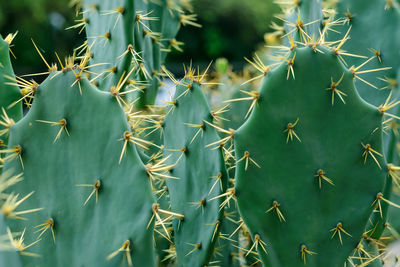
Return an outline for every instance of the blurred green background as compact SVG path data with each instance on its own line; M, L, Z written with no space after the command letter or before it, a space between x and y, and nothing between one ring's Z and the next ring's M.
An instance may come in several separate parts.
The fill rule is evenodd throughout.
M280 9L270 0L193 0L194 11L198 16L198 21L203 28L183 27L180 32L177 39L185 42L184 53L171 53L168 58L168 67L174 70L182 69L182 63L188 63L192 59L195 65L203 65L219 57L226 57L239 70L245 62L242 57L249 57L258 46L263 44L263 35L270 30L269 26L273 18L272 15ZM69 5L70 0L0 0L0 33L5 37L8 33L19 32L14 42L13 51L18 59L12 60L17 75L46 71L47 69L34 49L31 41L31 37L40 48L43 54L49 62L56 62L55 51L62 57L72 53L73 48L79 46L85 39L85 33L78 34L78 30L64 30L68 27L72 26L77 18L73 7Z

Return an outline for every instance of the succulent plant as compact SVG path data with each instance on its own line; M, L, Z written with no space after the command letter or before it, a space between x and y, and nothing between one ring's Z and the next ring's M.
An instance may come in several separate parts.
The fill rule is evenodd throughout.
M274 24L274 43L280 35L282 45L269 46L268 50L273 59L269 65L264 64L265 55L247 61L258 74L239 76L233 73L226 59L216 61L217 72L212 78L189 65L182 80L175 78L163 65L170 49L181 50L182 43L175 39L181 25L199 26L187 0L121 0L111 1L83 0L81 4L83 17L72 28L86 30L87 41L62 63L49 65L34 42L35 47L48 68L48 77L40 84L14 75L10 60L10 46L15 33L0 41L0 266L249 266L381 266L387 255L384 248L389 236L400 238L396 229L396 211L388 208L400 208L396 201L400 180L397 125L398 112L399 37L400 21L398 4L394 1L341 0L337 1L302 0L279 2L283 6L282 25ZM165 106L152 106L164 77L173 82L175 91Z
M388 175L385 161L382 157L381 130L382 115L379 111L361 100L355 90L351 71L345 68L336 55L329 49L322 46L317 47L322 53L308 47L294 49L283 63L268 74L264 81L258 97L254 99L254 110L247 121L235 134L235 153L238 164L236 174L237 181L235 189L240 212L244 221L251 231L255 245L264 263L273 266L298 266L303 260L310 266L337 266L346 261L361 238L375 203L383 201L381 190ZM328 257L334 250L335 258Z
M172 0L150 1L139 0L131 1L122 0L114 1L84 0L84 18L76 25L85 27L88 39L80 49L80 53L90 53L93 70L99 74L93 78L95 84L103 91L113 91L114 86L125 76L129 76L128 82L123 90L124 94L135 93L138 98L137 107L142 109L149 105L153 105L156 97L162 74L161 67L165 60L167 53L173 49L180 50L183 44L175 39L181 25L199 26L195 21L195 15L185 13L185 7L191 6L183 0Z
M10 127L17 121L22 117L22 103L17 101L21 98L21 93L19 88L17 87L14 72L11 65L10 56L11 49L10 48L11 43L14 38L16 34L10 34L4 40L0 35L0 113L0 149L7 145L8 141L8 132ZM1 154L0 156L0 163L1 161Z
M172 100L163 123L164 137L164 154L174 166L170 173L175 178L167 179L166 183L170 194L171 206L173 210L184 215L184 219L176 220L173 225L174 229L174 237L178 266L194 265L198 266L207 265L212 256L215 244L218 238L223 217L225 199L220 196L227 187L227 175L222 148L218 148L219 136L214 128L213 119L217 114L211 112L203 93L201 84L203 76L195 75L195 70L189 68L186 72L185 79L178 82L175 94Z
M25 216L30 220L15 220L18 213L2 208L7 224L13 232L26 228L25 239L36 244L27 250L42 257L31 257L20 254L20 260L24 265L33 264L44 266L64 265L113 266L125 261L130 265L153 266L155 261L152 229L153 205L155 201L153 197L147 172L135 148L124 113L113 95L98 91L86 78L78 76L79 72L72 66L51 74L38 88L32 107L26 116L11 128L9 150L9 157L5 162L4 170L24 174L24 180L14 185L12 189L19 193L5 202L14 209L20 205L28 211L36 211ZM18 195L25 196L16 202Z

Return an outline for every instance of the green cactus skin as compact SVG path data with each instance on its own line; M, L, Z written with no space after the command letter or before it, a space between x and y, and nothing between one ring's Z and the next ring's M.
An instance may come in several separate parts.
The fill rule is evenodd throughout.
M233 267L240 266L239 245L239 230L236 229L240 226L240 217L236 205L230 205L230 207L225 207L224 218L221 228L220 236L216 242L214 256L211 261L213 266L229 266ZM210 98L219 98L219 101L217 110L224 110L225 103L220 102L230 99L240 98L244 94L239 90L244 90L250 92L251 84L241 85L244 81L243 79L237 77L229 70L228 63L225 59L218 59L215 65L220 84L215 92L210 92ZM223 115L226 120L221 120L220 123L224 129L237 129L243 124L246 119L244 115L250 107L250 103L242 101L235 101L230 103ZM227 167L235 165L234 158L227 158L225 163ZM234 177L235 168L228 168L228 171L229 177ZM234 179L231 178L229 187L234 187ZM235 234L231 236L231 234L236 230L237 230ZM212 94L218 94L218 97L213 96ZM234 223L235 221L239 223Z
M229 109L226 113L226 116L225 116L228 121L223 121L223 125L225 129L238 129L246 120L247 119L244 114L248 111L250 107L250 103L241 101L236 101L229 104ZM233 88L233 92L231 96L232 99L237 99L241 97L243 97L243 93L239 90L243 90L249 92L250 92L251 86L242 86L234 85Z
M169 156L170 163L177 163L170 174L180 179L167 179L166 183L170 194L171 206L174 211L184 215L184 221L175 220L173 225L174 231L174 239L177 255L177 266L206 266L212 255L214 247L222 221L223 211L220 206L224 200L224 197L215 198L222 194L226 188L227 178L223 155L220 149L212 149L206 146L219 139L216 130L207 123L212 123L213 117L202 90L202 86L194 78L189 73L186 78L177 85L173 103L164 121L164 156ZM195 127L187 124L201 125L201 127Z
M367 259L362 261L358 259L349 259L347 263L351 265L349 266L359 266L378 267L382 267L383 265L382 257L380 257L380 254L377 245L373 242L363 240L359 245L360 247L354 252L354 256L360 258Z
M143 50L143 54L152 54L152 65L151 74L153 78L150 87L146 90L140 91L139 94L138 107L143 107L149 104L153 104L155 100L160 82L161 67L164 63L168 52L171 51L172 45L178 44L175 38L181 26L181 13L176 9L181 9L179 1L161 0L163 1L149 2L149 6L148 9L152 11L152 16L158 18L157 20L149 21L149 26L152 31L156 33L160 33L160 37L150 38L151 42L148 42L149 45L145 46Z
M170 241L163 236L156 232L154 233L155 237L155 245L157 253L157 258L158 266L169 266L170 263L173 262L173 259L168 258L169 254L167 251L168 251L173 243L172 242L173 239ZM170 206L170 203L169 196L168 192L165 192L164 195L157 199L157 203L158 203L161 209L168 210ZM161 186L156 189L164 191L164 186ZM162 230L160 226L158 230L160 232L164 231ZM168 228L169 233L171 236L171 230L172 229Z
M240 266L239 243L239 233L242 225L236 203L235 205L225 206L224 209L224 215L219 234L215 246L212 259L209 264L209 266L216 266L226 267L224 266L238 267ZM230 178L229 181L229 187L234 187L234 179Z
M293 40L302 42L305 38L304 33L307 33L308 36L314 38L315 40L320 36L320 32L323 18L322 9L322 5L321 0L300 0L297 5L286 10L286 22L284 26L287 33L294 32L287 37L293 37ZM301 31L297 30L301 28Z
M308 47L294 49L287 58L296 60L283 63L269 73L263 83L257 103L250 117L235 135L235 154L237 159L236 180L236 193L240 214L248 227L256 243L259 236L258 251L264 264L268 266L303 266L302 249L316 253L311 255L303 250L308 266L342 266L360 241L369 217L387 176L387 167L384 159L374 152L381 169L369 153L365 162L362 155L366 150L362 145L370 144L373 149L382 153L381 128L382 115L379 110L361 100L354 87L352 74L330 49L320 46L321 54ZM336 94L332 105L331 79L337 83L343 75L343 79L336 89L345 93L345 105ZM296 78L286 77L292 66ZM342 245L339 239L337 228L341 233ZM264 246L268 254L260 247L261 240ZM331 179L332 186L322 175ZM278 207L274 209L274 200ZM278 208L282 215L278 217Z
M154 104L160 82L160 69L165 60L168 51L177 43L174 39L181 25L183 12L179 1L171 1L163 0L155 3L141 0L130 1L124 0L112 1L84 0L86 31L88 38L88 44L92 55L91 64L109 63L106 65L94 66L93 71L106 73L95 82L100 89L106 91L110 90L111 86L117 84L123 74L128 74L131 70L135 69L130 77L132 83L142 90L137 93L139 99L136 103L138 108L144 109L146 105ZM129 87L125 90L133 89Z
M165 230L162 225L158 225L154 229L154 237L155 247L157 254L157 266L160 267L166 266L165 267L174 265L176 258L176 253L173 252L174 247L173 240L173 230L171 226L167 227L171 222L168 219L168 225L165 222L166 229L168 233L169 237L166 236ZM167 187L165 183L165 178L158 177L161 179L155 179L155 182L151 185L153 185L153 193L156 198L160 209L167 211L170 210L170 202L169 193ZM156 159L160 159L157 157L162 155L161 151L155 151L154 154L149 153L145 155L144 150L138 149L138 153L143 163L147 166L158 164ZM167 218L160 213L161 218L165 219ZM160 145L162 145L163 140L162 140ZM151 158L148 154L152 155Z
M239 267L240 262L239 259L239 254L238 243L239 245L238 231L233 232L240 226L232 221L239 221L239 215L237 209L234 205L230 205L230 207L225 207L223 223L222 223L219 237L216 243L214 250L214 256L211 262L214 263L212 266L216 265L226 267L224 266ZM234 242L230 241L234 239Z
M9 83L13 83L13 81L5 77L9 77L15 79L14 71L13 71L10 59L9 47L9 43L0 36L0 121L4 121L1 117L4 115L2 111L3 107L7 115L16 122L22 117L22 104L20 103L16 104L10 108L8 107L17 101L21 98L21 94L20 90L17 86L6 84ZM0 149L7 144L8 140L8 135L6 132L4 135L0 135ZM0 132L6 128L0 124Z
M0 266L10 266L21 267L23 266L21 260L19 253L12 248L9 243L9 240L7 234L6 221L4 216L2 212L0 212L0 236L5 237L3 238L7 241L2 241L0 245Z
M18 159L5 161L4 170L12 169L24 173L24 180L12 188L22 195L35 191L28 201L23 203L23 208L44 208L40 211L27 215L28 221L6 220L13 232L25 227L30 229L46 222L49 218L53 219L55 243L49 228L41 237L41 241L31 248L33 253L41 254L41 258L21 257L23 265L43 266L129 266L128 253L132 259L133 266L155 266L155 256L153 240L153 222L148 226L153 214L152 205L155 201L152 195L150 183L145 167L140 159L135 146L125 138L129 127L124 113L113 96L98 90L85 78L76 79L77 71L64 70L60 72L53 72L39 87L31 109L27 115L11 128L9 148L20 145L22 149L21 157L24 167ZM130 241L130 252L122 251L109 260L110 254L126 245L126 240ZM26 232L27 243L35 241L40 233ZM60 125L53 125L38 121L58 122L65 118L64 128ZM88 199L91 192L98 192L98 203L95 193ZM125 143L125 153L118 163ZM101 182L99 187L93 186L97 180ZM92 185L86 187L79 184Z
M249 107L249 103L241 101L236 101L231 103L227 106L226 100L237 97L242 96L240 89L248 90L249 85L244 86L240 86L245 80L238 77L232 72L232 68L229 63L225 58L220 58L216 60L214 65L215 73L212 73L213 78L210 83L217 82L218 86L214 89L209 89L205 94L208 102L216 107L214 112L222 111L223 119L217 121L224 129L237 129L245 120L244 115ZM236 205L232 205L224 207L224 216L219 235L214 248L213 256L209 263L209 266L230 266L235 267L240 265L239 251L238 247L239 243L239 235L240 217ZM234 158L225 158L225 164L228 170L229 163L234 165ZM228 172L228 177L234 177L234 168L231 168ZM229 181L230 187L234 187L234 179L230 178Z
M399 234L400 224L400 215L397 209L395 209L389 208L388 215L387 214L388 220L388 224L390 225L386 225L384 234L382 235L389 236L393 236L398 240L400 236ZM400 195L399 188L397 187L393 187L393 191L391 195L391 201L395 203L399 203L400 201Z
M398 212L398 209L394 207L390 207L389 203L383 201L381 204L380 212L373 212L369 221L368 222L366 230L367 236L376 240L379 240L385 229L389 210L396 209L392 212ZM392 197L393 185L393 181L391 176L389 175L386 180L382 191L384 199L391 199ZM375 207L375 211L379 211L379 208Z
M124 72L127 74L131 66L132 54L128 52L125 56L120 57L128 48L129 44L133 45L133 31L129 30L132 26L134 18L133 1L122 0L110 1L106 1L84 0L84 20L86 24L85 28L91 55L92 55L91 64L104 64L91 69L99 74L103 71L110 70L96 81L98 86L101 90L109 91L112 85L116 84ZM114 9L117 13L111 13Z
M250 233L249 232L248 228L244 225L243 225L240 230L239 235L239 247L241 248L239 251L239 256L240 264L246 266L253 266L258 267L262 266L262 263L259 257L258 253L251 253L247 254L247 251L251 249L254 244Z
M389 8L385 8L387 2L383 0L373 0L368 2L357 0L356 1L340 0L336 8L338 18L345 17L347 24L334 28L342 34L339 36L333 32L329 37L331 39L342 39L351 25L351 29L349 33L351 40L347 42L343 45L343 49L354 54L371 58L373 59L358 71L379 69L391 67L377 72L369 72L358 75L359 77L376 86L376 89L358 79L356 81L356 86L360 96L368 102L376 106L384 104L391 92L392 94L391 100L397 99L400 95L400 91L398 87L399 82L400 64L400 9L395 5ZM384 150L389 162L394 162L398 157L397 152L389 154L393 146L390 133L388 136L384 136ZM358 67L367 60L365 58L355 57L345 57L346 62L350 66ZM389 112L397 115L399 108L395 107Z
M337 18L346 18L346 25L334 28L339 31L340 35L333 32L328 39L340 39L345 36L350 25L351 27L349 34L351 40L347 42L343 45L343 49L357 55L361 55L369 58L373 57L375 58L359 71L387 67L391 67L390 69L362 74L358 75L362 78L377 87L377 90L357 79L356 83L357 89L361 97L373 105L378 106L384 103L391 90L395 89L393 93L393 99L399 96L399 90L396 89L398 82L393 85L377 78L389 78L399 81L398 77L400 69L400 10L398 6L388 7L386 0L372 0L367 2L360 0L339 0L336 8ZM345 59L349 67L353 66L357 67L366 61L366 58L352 57L346 57ZM384 90L378 90L384 88Z
M169 254L168 255L167 250L171 248L172 240L168 240L165 235L164 230L160 224L159 229L155 229L154 233L155 241L155 246L157 254L157 266L161 267L162 266L169 266L173 259L168 258ZM153 190L154 194L157 198L157 202L160 208L164 210L169 210L170 206L169 194L167 188L166 190L165 181L161 181L163 182L154 183L154 188ZM138 153L143 163L148 164L152 164L157 163L153 159L145 154L142 150L138 149ZM170 228L167 228L169 234L171 235Z
M356 87L361 97L377 107L383 105L391 93L391 101L398 99L400 95L399 85L400 63L400 8L396 5L390 6L389 2L384 0L360 1L339 0L336 8L337 18L346 17L346 24L336 28L342 35L339 36L333 32L329 37L333 39L338 39L343 38L351 25L351 29L349 33L351 40L344 44L343 49L354 54L365 56L372 59L365 66L359 69L360 72L367 70L381 69L380 71L363 73L358 75L358 77L377 87L375 88L356 78ZM397 130L397 123L393 118L393 121L387 124L388 128L383 136L383 146L387 161L392 163L397 164L399 157L397 150L395 148L399 140L396 134ZM378 240L383 231L386 220L386 214L389 207L387 203L383 203L383 216L373 216L371 229L374 229L372 237ZM366 58L355 57L344 57L349 66L357 67L366 62ZM388 182L385 187L385 198L389 199L391 194L390 183ZM395 105L388 113L399 115L399 107ZM386 115L385 120L390 119ZM383 69L389 67L391 69Z
M246 69L239 75L233 72L232 67L226 58L218 58L214 63L215 72L211 74L212 78L209 79L210 83L216 83L219 85L205 93L211 106L213 106L215 111L222 111L223 119L218 122L220 126L226 129L238 129L243 124L246 119L245 115L250 106L250 103L241 101L232 101L230 100L243 97L243 91L251 92L254 87L252 83L246 83L250 76L247 69ZM230 177L234 177L233 173Z

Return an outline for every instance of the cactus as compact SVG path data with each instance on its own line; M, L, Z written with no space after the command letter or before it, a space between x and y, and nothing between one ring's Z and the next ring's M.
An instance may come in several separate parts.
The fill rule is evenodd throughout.
M399 96L399 90L395 89L398 85L398 77L400 68L398 48L400 44L400 9L394 2L382 0L374 0L366 2L359 0L339 0L336 7L336 19L344 19L344 25L339 25L335 28L339 33L332 32L328 38L333 40L345 37L352 39L343 45L343 49L358 56L345 57L345 61L349 67L354 66L354 68L365 62L365 67L358 70L361 72L366 68L373 70L380 70L379 72L373 71L361 73L357 79L356 84L359 94L368 102L377 106L384 104L390 92L394 89L393 95L393 99ZM366 64L366 58L370 59Z
M18 267L23 266L21 262L20 256L19 254L13 246L9 242L9 237L7 231L7 230L4 226L6 225L6 221L4 217L3 213L0 213L0 221L2 226L1 231L0 233L3 238L4 239L0 245L0 262L1 266L13 266Z
M241 101L234 101L229 104L229 109L226 113L225 118L228 120L222 122L225 129L237 129L245 122L247 118L244 114L248 111L250 107L250 103ZM233 85L233 91L231 96L229 97L232 99L238 99L243 96L243 92L251 92L251 86L247 85L240 85L240 86L236 84L237 85Z
M173 244L172 240L172 236L170 240L165 234L164 230L163 225L159 225L154 230L154 238L155 246L157 254L157 258L158 266L168 266L174 262L175 258L175 253L170 249ZM160 179L157 183L154 183L153 193L157 198L157 203L162 210L168 210L170 207L169 193L165 185L164 179ZM156 156L150 157L146 155L142 150L138 150L141 160L148 166L157 164L157 160ZM168 234L171 234L172 230L169 226L167 229ZM156 154L157 156L161 153L157 153L159 154Z
M400 96L400 92L398 88L398 77L400 69L399 56L398 48L400 44L400 9L393 2L381 0L368 1L368 2L356 0L355 1L339 0L336 7L337 19L344 19L345 25L338 25L335 29L341 34L333 33L329 36L332 40L336 38L351 38L351 41L344 43L343 49L354 55L342 59L359 74L356 80L357 89L361 97L377 107L384 104L391 94L391 101L396 99ZM393 118L387 122L387 128L392 130L384 137L384 150L389 162L396 162L398 158L398 154L394 148L397 140L393 140L392 132L396 130L396 124ZM396 115L398 114L398 106L390 112ZM373 12L374 19L372 20L370 16Z
M246 118L244 115L249 108L250 104L246 102L236 101L231 101L231 99L235 99L242 95L243 90L244 91L250 92L253 84L245 82L249 79L249 74L247 69L244 69L243 73L238 75L232 71L232 67L226 59L222 58L216 60L215 65L216 70L213 74L213 78L208 82L215 83L218 85L215 89L211 89L209 93L209 102L218 109L222 111L224 119L220 121L220 126L226 129L230 128L235 129L239 128L244 122Z
M353 84L353 74L343 66L331 49L319 45L320 53L312 48L297 48L292 51L285 62L267 74L258 97L254 99L254 110L248 120L235 134L235 152L237 160L236 179L236 194L240 212L244 221L249 228L264 264L271 266L299 266L303 260L309 266L338 266L344 263L361 239L366 224L375 204L384 202L380 193L387 175L385 162L382 157L381 132L382 115L380 111L365 103L358 97ZM337 192L348 192L348 194L341 193L340 200ZM345 140L345 146L337 146ZM320 220L322 213L325 220ZM335 258L330 257L334 252Z
M173 210L184 215L184 220L175 220L173 225L174 229L174 241L177 254L177 260L178 266L203 266L207 264L211 257L218 235L222 221L224 200L220 195L226 189L227 175L221 149L211 149L209 145L219 140L218 134L213 127L213 116L219 115L211 113L202 91L201 81L204 76L195 76L194 71L190 67L187 71L185 78L181 82L176 81L177 85L176 92L164 121L164 154L169 158L169 162L175 164L170 174L178 179L167 179L167 184L170 195L171 205Z
M251 78L234 74L225 59L216 61L217 73L212 80L205 81L207 69L202 76L191 67L185 69L185 77L178 81L163 65L169 50L180 50L182 43L174 39L181 25L198 26L193 15L184 14L190 8L186 0L117 0L113 1L73 0L83 8L83 16L73 28L86 29L88 40L60 67L49 65L34 44L49 70L49 77L40 85L14 76L8 51L14 34L0 41L0 105L2 116L0 124L0 234L0 266L11 266L241 266L245 265L284 266L383 266L384 233L399 237L395 229L396 214L392 211L393 224L386 222L389 205L400 208L392 198L392 190L399 191L400 175L396 121L398 117L399 33L400 17L398 3L388 0L342 0L336 1L308 0L282 1L284 26L273 25L277 31L265 36L268 41L277 42L276 36L283 35L283 45L269 54L274 60L266 67L264 57L255 55L249 63L259 74ZM175 95L165 108L152 106L163 76L168 76L176 85ZM218 80L226 84L209 91L210 103L219 107L212 112L203 91ZM22 120L22 101L30 110ZM260 92L252 89L262 80Z
M400 227L400 215L397 209L395 209L389 208L387 217L387 221L385 225L384 233L381 235L386 236L390 236L394 237L395 241L400 239L400 233L399 235ZM391 200L395 203L399 203L400 201L400 190L398 186L393 186L393 191L391 195Z
M214 265L223 266L229 266L236 267L240 266L240 261L238 245L239 245L239 235L237 229L238 229L239 217L238 211L234 205L229 206L231 207L226 207L224 213L224 218L221 227L220 234L215 246L214 251L214 256L211 261Z
M53 72L38 88L32 107L27 115L11 128L8 159L5 163L4 170L24 171L24 180L11 188L21 195L26 195L35 192L22 204L25 209L42 208L27 216L29 221L7 220L7 224L13 232L26 227L25 239L32 242L41 240L29 249L42 257L19 257L24 265L32 264L40 266L80 265L113 266L118 265L155 266L152 231L154 220L153 198L147 172L137 152L124 114L114 96L98 91L81 73L82 66L68 66L59 72Z
M129 73L130 79L129 86L124 91L135 92L139 98L136 106L142 109L154 103L161 78L161 66L164 62L168 51L174 48L180 50L181 43L174 39L181 25L189 24L197 26L194 15L185 15L182 6L186 1L167 0L146 2L142 0L128 1L111 1L84 0L85 10L84 17L78 25L84 25L89 40L79 49L83 51L89 50L94 71L100 74L95 83L102 90L107 91L120 80L122 76Z
M15 34L9 34L4 41L0 35L0 115L0 149L4 146L6 146L8 141L8 129L17 121L22 117L22 103L15 103L22 97L19 89L13 82L15 78L14 72L11 64L9 52L11 43L15 36ZM1 155L0 157L0 164L1 162Z
M337 39L344 40L340 44L332 49L345 65L349 65L356 81L356 87L360 95L370 103L382 109L390 107L391 111L385 113L385 134L383 140L384 147L383 151L388 162L398 162L398 154L395 148L398 139L395 119L398 112L397 104L395 100L400 95L394 86L384 83L393 80L388 78L395 75L385 64L390 64L394 70L398 69L398 63L392 59L396 58L395 52L399 38L386 42L380 40L390 40L389 35L393 32L398 31L399 19L398 7L394 6L389 12L384 7L384 1L371 1L366 4L362 2L342 0L334 2L326 0L324 13L328 17L321 23L324 27L319 30L323 37L334 44ZM285 28L294 31L292 39L299 40L303 43L312 46L318 45L321 39L315 40L308 31L317 31L306 27L298 27L306 24L302 21L296 23L287 21ZM371 217L369 227L370 237L378 240L384 229L386 221L386 214L389 207L388 203L382 203L382 209L381 214L374 213ZM298 17L302 17L306 14L316 17L314 7L314 15L308 11L313 9L311 5L316 7L322 4L318 1L300 1L297 5ZM377 38L373 35L368 35L369 41L364 43L364 38L370 30L377 31L390 21L390 29L380 34L382 38ZM392 182L389 176L382 191L386 199L390 199ZM379 21L371 21L368 15L378 10ZM380 90L369 81L377 81L379 78L381 87L388 90ZM382 50L391 60L382 61ZM298 44L289 39L289 43L293 48ZM373 55L369 59L360 55L368 54ZM378 47L371 50L371 45ZM396 167L388 171L392 173ZM346 43L346 39L352 39ZM331 7L338 8L335 10Z
M382 267L383 265L383 260L379 251L378 246L376 243L369 241L364 240L358 244L353 258L348 260L348 261L351 266L360 266L378 267Z
M6 194L5 191L10 187L22 180L22 174L12 176L11 172L0 173L0 203L1 207L0 218L0 237L1 235L0 244L0 266L10 266L21 267L23 266L20 257L20 253L27 253L20 250L10 241L17 239L18 233L12 233L10 229L6 227L6 218L4 211L7 211L9 206L7 202L10 198L10 194ZM18 235L21 236L21 234Z
M393 105L392 109L385 118L385 133L383 137L384 151L388 162L396 164L399 159L399 155L396 149L396 145L399 141L397 131L397 126L396 119L399 113L399 107L394 104L400 95L400 91L398 85L400 69L399 56L398 48L400 44L400 9L393 1L375 0L366 2L357 0L353 1L341 0L334 6L336 9L336 20L344 19L345 24L336 26L337 32L331 34L329 39L340 38L352 38L349 42L344 43L343 48L352 56L341 58L356 72L356 86L360 96L368 102L378 107L382 107L386 104ZM382 205L383 212L383 216L375 216L372 219L373 238L378 239L383 232L386 221L386 212L389 208L387 202ZM391 194L391 188L392 182L388 181L384 190L385 198L389 199ZM373 19L370 18L373 13Z
M78 51L82 53L90 53L92 65L102 64L98 66L94 66L92 70L97 73L103 73L103 77L95 80L95 84L103 91L109 91L112 85L116 85L123 73L127 74L131 65L133 47L133 31L127 29L131 29L134 21L133 3L128 4L129 1L120 0L116 1L99 1L89 0L83 2L84 10L84 16L77 26L82 25L86 30L86 34L88 39ZM128 44L132 44L130 48L132 51L128 50ZM123 55L124 51L128 52Z

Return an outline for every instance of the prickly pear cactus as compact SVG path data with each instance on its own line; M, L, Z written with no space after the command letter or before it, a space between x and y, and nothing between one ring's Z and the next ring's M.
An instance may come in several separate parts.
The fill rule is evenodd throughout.
M171 227L163 227L166 225L160 224L156 225L154 229L154 238L155 246L157 254L157 266L161 267L164 266L170 266L174 261L176 255L170 249L173 244L173 237L170 236L172 231ZM153 185L153 192L157 200L158 207L164 210L169 210L170 208L169 192L165 184L165 179L159 179ZM139 155L141 159L146 166L155 165L157 166L157 161L155 156L150 157L146 155L142 150L138 150ZM167 230L169 237L164 233L165 229ZM159 153L152 155L158 155Z
M336 31L329 35L329 40L344 38L351 38L348 42L344 43L342 49L346 51L349 56L343 55L342 60L352 68L356 78L356 87L360 96L368 102L378 107L383 105L392 106L390 111L384 119L385 123L383 139L383 151L388 162L396 164L400 158L395 146L399 142L398 135L397 117L400 112L396 102L400 95L399 84L400 64L400 10L398 4L394 1L377 0L367 1L340 0L333 6L336 10L336 20L340 19L344 21L343 25L334 26ZM376 213L371 220L372 238L378 239L383 232L386 221L386 214L389 207L387 203L382 203L383 217ZM388 199L391 194L391 181L385 185L384 196Z
M170 195L171 205L173 210L184 215L184 219L174 221L174 239L177 255L177 266L206 266L211 258L221 225L223 216L224 198L223 193L226 188L227 178L223 155L217 144L210 147L209 145L219 140L218 134L213 127L213 117L202 91L201 78L194 76L194 71L189 69L184 80L178 82L175 94L164 122L164 155L169 158L169 162L175 164L170 174L178 179L167 179L167 184Z
M0 262L1 266L13 266L17 267L22 266L20 255L16 249L12 247L11 243L8 238L9 238L9 234L8 234L5 221L4 216L1 212L0 214L1 223L2 227L0 233L4 240L3 240L1 245L0 246Z
M229 104L229 108L226 113L225 116L228 120L222 122L223 126L227 129L237 129L246 121L247 117L244 115L250 107L250 103L241 101L234 101ZM232 99L238 99L242 97L243 97L243 93L244 91L249 92L251 92L251 86L245 85L233 85L233 92L231 96Z
M21 257L21 253L30 253L23 250L22 247L17 248L16 244L18 243L13 240L21 240L21 233L12 232L7 226L6 221L6 217L12 215L18 216L22 216L21 212L18 207L8 204L12 203L9 201L14 198L16 194L6 194L5 191L10 187L19 182L23 179L22 174L12 175L11 172L0 173L0 196L1 194L0 203L1 208L0 212L0 266L9 266L22 267ZM21 245L27 245L22 242ZM10 209L10 207L15 209ZM25 211L22 213L26 213Z
M351 39L343 45L343 49L356 56L343 57L350 68L352 66L357 67L364 63L366 64L358 70L360 79L357 79L356 84L359 94L368 102L377 106L384 104L389 94L393 90L393 99L399 96L398 84L398 76L400 72L400 10L395 1L373 0L367 2L360 0L339 0L336 7L336 14L337 19L344 19L343 27L339 25L334 28L338 31L330 34L329 39L341 39L349 31L347 38ZM381 70L379 71L368 71L362 72L365 70ZM365 63L368 58L369 62Z
M226 207L224 211L224 217L220 232L214 250L213 257L212 262L211 260L212 265L237 267L240 266L239 253L238 244L239 246L239 231L237 230L240 225L240 223L237 209L234 204L229 207Z
M343 49L347 51L350 56L343 56L344 60L350 68L352 65L358 75L356 81L357 90L362 98L377 107L384 104L389 99L392 104L400 96L400 92L398 88L400 68L400 10L398 6L395 2L382 0L373 0L368 2L356 0L357 1L340 0L334 7L336 10L336 19L343 19L345 24L335 26L336 31L329 36L329 40L339 39L344 37L352 39L343 45ZM387 133L384 137L384 149L389 162L396 162L399 158L398 153L394 150L397 139L392 133L397 132L397 124L394 118L387 117ZM398 107L395 107L390 113L398 115ZM372 35L368 33L375 33Z
M379 251L379 247L377 243L378 242L376 242L364 240L358 244L352 258L349 258L347 264L350 264L350 266L359 266L378 267L382 267L383 265L383 260L384 258L386 262L386 257L387 256L383 257Z
M173 0L151 1L136 0L132 1L123 0L113 1L84 0L84 17L79 25L85 26L88 40L82 47L83 51L88 51L92 57L90 64L94 65L93 70L99 74L94 83L102 90L107 91L120 80L123 75L129 74L130 81L125 91L135 92L139 98L137 106L142 109L147 105L154 104L161 78L161 66L164 62L167 54L172 49L179 49L182 44L174 39L181 25L189 24L197 26L192 15L185 15L182 1Z
M21 103L15 104L21 97L20 89L14 84L15 76L12 67L10 59L10 53L9 51L11 42L15 35L8 35L4 41L0 35L0 149L5 148L2 146L6 146L8 139L8 128L15 122L19 120L22 116L22 107Z
M358 95L353 83L353 73L344 66L330 48L318 45L318 50L312 47L293 49L283 63L267 74L259 94L254 99L254 109L248 120L235 134L235 153L237 161L236 178L236 195L240 212L253 237L254 245L251 250L257 249L264 264L268 266L301 266L305 263L309 266L342 266L360 241L369 217L375 205L385 202L381 193L387 174L387 167L382 154L382 112L362 100Z
M27 115L11 128L8 158L5 162L4 171L13 170L24 173L24 180L11 188L23 196L35 192L20 205L25 209L41 208L36 212L26 215L28 221L14 220L6 220L12 231L20 231L26 227L25 238L27 244L39 240L29 251L41 257L20 256L23 265L49 266L155 266L155 257L153 239L154 214L153 209L154 201L147 172L133 143L125 115L114 96L97 90L81 73L77 66L53 73L39 86L32 107Z
M95 84L102 90L106 91L110 91L111 86L117 84L124 72L125 76L129 71L134 54L133 39L133 33L132 28L135 15L133 9L133 1L120 0L114 1L105 1L85 0L83 5L84 16L82 19L82 27L86 28L87 41L83 47L82 53L91 53L91 65L102 64L93 67L93 71L99 74L103 74L99 78L95 80Z

